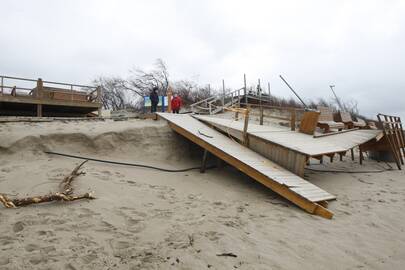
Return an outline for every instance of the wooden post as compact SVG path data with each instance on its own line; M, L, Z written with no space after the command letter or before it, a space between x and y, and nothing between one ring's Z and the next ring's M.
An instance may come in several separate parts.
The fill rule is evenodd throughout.
M238 108L240 108L240 88L238 91Z
M262 93L260 79L258 79L258 85L259 97L260 113L260 125L263 125L263 114L262 99Z
M170 113L172 111L171 108L172 92L172 90L170 86L168 87L167 96L168 98L167 111L168 112Z
M102 104L101 99L102 99L101 94L102 96L101 87L99 86L98 85L96 89L97 95L96 101L99 103L98 112L98 117L102 117L102 106L101 102Z
M246 108L245 113L244 127L243 134L243 144L246 146L250 145L249 144L248 139L248 135L247 131L248 131L249 113L249 108Z
M71 85L71 101L73 101L73 85Z
M37 88L36 95L37 99L39 99L41 103L42 102L43 94L43 82L41 78L40 77L37 81ZM37 117L42 117L42 104L37 104Z
M270 84L268 81L268 88L269 102L270 104L268 105L271 105L271 93L270 88Z
M202 157L202 162L200 170L200 173L204 173L206 168L206 163L208 155L208 151L205 149L204 148L203 159Z
M3 89L4 79L5 78L1 77L1 91L0 95L3 95L3 91L5 91Z
M263 112L263 108L264 107L260 106L260 125L263 125L263 116L264 118Z
M224 78L222 81L223 94L222 97L222 107L226 106L225 105L225 87Z
M246 74L244 74L244 89L245 103L246 108L247 106L248 101L247 94L247 89L246 78Z
M353 162L355 160L354 153L354 149L353 148L349 149L351 150L351 158Z
M290 126L292 131L295 131L296 127L295 125L296 121L296 111L295 109L291 109L290 114Z

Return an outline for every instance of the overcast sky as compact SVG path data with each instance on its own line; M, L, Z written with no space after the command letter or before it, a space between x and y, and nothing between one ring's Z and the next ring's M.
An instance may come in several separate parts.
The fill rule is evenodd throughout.
M0 74L38 78L87 84L99 75L112 75L127 76L130 68L136 67L148 69L157 58L162 58L168 65L171 79L192 79L201 84L209 84L220 87L222 78L230 88L240 88L243 84L243 74L247 73L248 81L253 83L259 78L266 83L270 81L272 93L289 98L291 93L278 77L281 73L304 98L331 98L330 84L335 84L337 94L345 99L357 99L361 113L372 116L379 112L405 115L405 1L260 1L256 0L244 1L140 0L133 1L69 0L2 0L0 23Z

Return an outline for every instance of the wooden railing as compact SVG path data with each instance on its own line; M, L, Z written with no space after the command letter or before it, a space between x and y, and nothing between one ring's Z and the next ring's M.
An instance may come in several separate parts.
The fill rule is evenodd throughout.
M260 125L263 125L263 122L265 117L270 118L281 120L288 121L290 126L293 131L296 129L296 123L300 120L299 113L301 113L305 112L305 109L301 108L291 107L286 107L276 106L261 104L241 103L241 106L253 108L258 108L259 110L259 114L256 114L252 112L250 114L252 115L259 116L259 121ZM276 110L277 111L283 112L288 114L288 116L264 115L264 109Z
M0 96L10 96L22 102L26 102L32 100L38 103L37 108L37 116L42 116L42 103L46 104L46 102L79 102L84 105L86 103L94 103L101 104L101 99L102 93L100 87L51 81L47 81L40 79L34 79L18 77L0 75ZM99 106L99 115L101 112L101 106Z
M19 77L7 76L0 75L0 95L24 96L36 98L44 98L43 94L44 90L49 89L50 91L61 92L70 95L70 100L74 100L75 94L80 93L85 93L87 97L86 101L93 102L101 102L101 89L98 87L85 85L66 83L61 82L47 81L40 79L32 79ZM22 82L27 82L36 83L31 87L21 86ZM64 88L58 88L54 86L64 86ZM6 94L5 90L10 89ZM17 80L18 84L14 84ZM11 80L14 83L10 83Z

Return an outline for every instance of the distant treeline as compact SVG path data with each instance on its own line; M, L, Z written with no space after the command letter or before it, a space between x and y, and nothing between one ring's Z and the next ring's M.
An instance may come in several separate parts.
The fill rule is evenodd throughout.
M102 87L103 92L102 101L104 109L116 110L129 109L134 110L138 110L142 109L143 100L142 97L150 94L151 89L157 86L159 95L165 95L169 85L173 92L181 96L186 106L209 97L214 94L222 93L222 89L211 89L208 85L202 86L191 80L186 80L170 81L169 74L167 66L162 59L157 59L152 69L148 71L140 69L131 69L128 77L124 78L115 76L105 77L107 76L100 76L93 81L93 85ZM330 107L337 111L342 107L343 111L349 112L354 116L359 116L358 105L357 101L353 100L337 100L334 98L329 101L321 98L320 99L307 101L308 107L316 109L317 106L325 106ZM300 102L292 98L288 99L272 95L268 102L273 106L302 108L303 106ZM250 85L249 89L257 89L257 85ZM226 89L228 92L232 89Z

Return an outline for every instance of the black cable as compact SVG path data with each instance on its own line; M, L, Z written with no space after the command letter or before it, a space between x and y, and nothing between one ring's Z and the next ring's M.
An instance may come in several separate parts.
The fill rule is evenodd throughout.
M107 160L96 159L92 158L73 155L66 154L55 152L48 151L44 151L44 153L48 154L61 156L80 159L98 162L107 163L112 164L129 166L145 168L149 169L153 169L165 172L169 172L173 173L180 172L184 172L194 170L199 170L202 168L200 167L194 167L183 169L176 169L178 170L171 169L167 169L154 166L141 164L131 163L120 162ZM217 167L215 166L207 166L206 169L211 169Z

